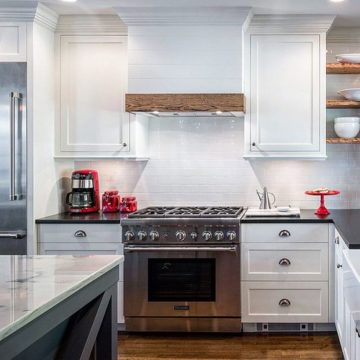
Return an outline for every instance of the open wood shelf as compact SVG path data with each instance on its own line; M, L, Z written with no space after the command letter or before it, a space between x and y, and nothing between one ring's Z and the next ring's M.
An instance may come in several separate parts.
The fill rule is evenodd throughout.
M344 99L328 99L327 102L326 107L329 109L354 108L360 108L360 103L359 101L355 101Z
M327 138L326 141L327 143L332 144L360 144L360 138L354 138L350 139L344 138Z
M340 63L332 63L326 65L326 70L327 74L360 74L360 64L352 64L348 63L344 64Z

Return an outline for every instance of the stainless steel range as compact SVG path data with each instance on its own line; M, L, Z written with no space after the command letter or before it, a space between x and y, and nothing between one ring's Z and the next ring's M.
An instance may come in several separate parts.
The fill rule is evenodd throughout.
M237 332L241 331L240 284L240 219L244 212L242 207L149 207L132 214L121 222L123 242L125 246L125 315L126 331L198 331Z

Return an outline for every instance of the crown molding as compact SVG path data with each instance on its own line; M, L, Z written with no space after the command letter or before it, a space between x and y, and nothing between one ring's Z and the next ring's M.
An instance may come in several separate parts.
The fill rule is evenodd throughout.
M34 22L51 30L51 31L55 31L56 27L57 27L58 17L59 17L57 13L49 8L40 3L39 4L36 13L35 12Z
M228 25L235 25L242 26L246 20L252 9L248 7L123 7L121 8L114 8L124 23L129 26L166 26L189 25L219 25L223 26Z
M127 35L127 27L120 19L117 15L64 15L59 17L59 20L57 25L56 32L63 35L68 34L106 34Z
M360 27L335 27L331 29L327 35L327 42L330 43L346 43L350 44L355 43L360 43Z
M0 21L6 22L33 22L37 23L54 31L56 27L58 17L57 13L42 4L37 1L27 1L17 2L17 6L14 6L14 2L7 1L5 2L1 2L0 7Z
M248 32L262 34L279 32L284 33L326 33L330 28L336 16L322 15L270 15L266 14L262 15L258 15L254 15L248 28Z

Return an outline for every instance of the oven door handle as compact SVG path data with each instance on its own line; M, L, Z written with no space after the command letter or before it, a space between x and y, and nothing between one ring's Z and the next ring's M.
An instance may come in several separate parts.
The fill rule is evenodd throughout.
M214 247L196 246L181 247L177 246L167 246L165 247L161 246L157 247L135 246L126 246L125 245L124 250L130 252L134 252L139 251L137 252L156 251L190 251L194 252L198 251L217 252L236 252L237 250L237 245L232 245L234 246L218 246Z

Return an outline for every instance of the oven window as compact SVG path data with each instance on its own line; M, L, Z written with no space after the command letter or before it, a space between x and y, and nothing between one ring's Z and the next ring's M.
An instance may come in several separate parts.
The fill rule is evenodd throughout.
M148 259L148 301L215 301L215 259Z

